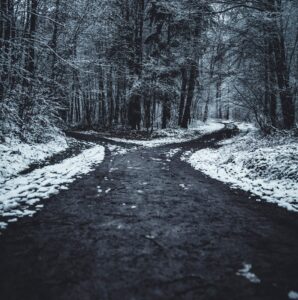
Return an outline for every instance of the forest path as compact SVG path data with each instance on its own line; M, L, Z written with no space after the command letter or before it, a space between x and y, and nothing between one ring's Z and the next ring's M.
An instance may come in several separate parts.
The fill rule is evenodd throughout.
M123 155L107 154L105 161L92 172L70 185L69 190L44 201L45 207L35 217L21 219L18 223L10 225L0 238L0 299L11 300L48 300L152 299L288 299L288 292L298 289L298 224L297 215L272 205L254 202L245 192L232 190L226 185L206 177L180 160L180 155L191 148L205 147L231 133L222 131L194 141L163 147L132 150ZM255 276L248 271L250 263ZM246 271L242 268L246 262Z

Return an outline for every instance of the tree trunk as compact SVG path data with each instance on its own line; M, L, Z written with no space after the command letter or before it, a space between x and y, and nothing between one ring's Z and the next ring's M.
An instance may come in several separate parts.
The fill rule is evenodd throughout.
M264 124L266 127L268 124L269 111L270 97L270 87L271 89L270 82L270 52L269 45L265 45L267 46L265 47L269 49L265 52L265 61L264 66L265 64L264 81L264 87L265 91L264 94L263 113L265 119Z
M105 100L104 83L104 74L102 69L101 67L99 74L99 120L98 122L101 126L105 126L106 121L105 120L106 113L105 104Z
M269 67L268 71L269 75L268 81L269 79L269 111L271 123L273 127L277 127L277 111L276 113L277 107L276 87L276 78L274 70L276 65L272 44L270 41L269 46Z
M145 5L144 0L139 0L135 2L136 6L136 10L135 31L135 39L134 37L135 51L134 72L138 81L142 80L142 74L143 52L143 38ZM137 91L131 98L129 104L128 111L128 115L129 123L133 130L140 129L141 117L141 95Z
M148 99L145 100L144 107L144 125L147 130L147 132L148 132L151 126L151 102L152 96L148 96Z
M136 129L140 130L141 118L141 99L140 95L134 94L131 98L128 109L128 115L129 125L130 125L132 130L136 130Z
M109 73L107 83L107 98L109 105L109 124L110 128L113 124L114 116L114 105L113 88L113 77L112 68L111 66Z
M187 71L186 67L182 67L181 72L181 77L182 81L181 90L180 101L179 110L178 125L181 126L183 116L184 112L185 105L185 101L187 89Z
M2 65L2 69L0 69L0 102L4 100L5 95L6 85L8 84L9 70L10 55L9 51L10 47L9 41L11 37L12 30L13 14L13 4L12 0L0 0L0 48L1 50L0 54L4 57L2 59L3 63Z
M217 118L222 119L222 112L221 101L221 97L222 91L221 93L222 80L221 76L220 76L216 84L216 112Z
M115 104L114 121L116 125L119 123L120 107L120 102L122 97L123 91L123 80L120 72L116 72L117 76L115 79L116 83L116 87Z
M37 12L38 0L31 0L30 17L30 21L28 37L28 49L27 58L26 69L30 74L31 79L33 79L34 75L35 67L35 46L34 48L35 41L34 43L35 34L37 26Z
M289 80L289 76L287 64L286 60L284 40L282 36L276 36L274 40L273 46L275 55L276 63L276 70L277 80L278 84L282 110L284 125L284 129L292 129L295 125L295 107L291 91Z
M204 123L207 122L209 114L209 109L210 95L208 95L207 102L206 100L203 116L203 121Z
M35 44L34 39L37 26L37 12L38 0L28 0L28 21L27 25L29 28L26 36L27 50L25 61L25 71L23 83L23 87L25 90L25 95L23 100L23 104L21 108L20 114L22 119L29 120L30 116L29 111L31 107L32 109L33 103L33 99L32 95L33 89L33 84L35 69Z
M188 125L190 121L190 116L191 116L190 112L194 95L198 70L197 69L197 65L195 61L193 61L191 65L189 81L187 95L186 101L184 114L182 119L181 126L183 128L188 128Z
M57 65L57 58L56 54L57 50L58 29L58 25L57 23L59 19L60 7L60 0L56 0L55 5L55 14L53 26L54 26L53 31L51 43L51 47L53 51L52 56L52 66L51 79L54 80L55 80L56 76L56 72L57 68L56 63Z
M165 98L163 102L162 111L162 129L166 129L167 127L168 121L170 120L171 116L171 104L168 97L169 96L165 96Z
M283 124L285 129L292 129L295 125L295 106L291 89L289 79L289 69L287 63L286 57L286 53L283 29L282 23L283 23L281 15L282 14L281 1L267 0L266 5L272 19L271 25L268 29L269 32L273 50L275 57L275 70L281 103L282 112L283 118Z

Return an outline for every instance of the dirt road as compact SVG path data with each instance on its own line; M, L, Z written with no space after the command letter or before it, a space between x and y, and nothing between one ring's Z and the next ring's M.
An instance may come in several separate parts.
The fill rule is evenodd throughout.
M180 155L191 148L203 148L230 133L223 131L196 141L149 149L130 150L126 155L113 155L107 151L105 162L94 171L70 185L69 190L44 201L45 208L32 218L25 218L9 226L0 237L0 300L84 300L119 299L123 300L164 299L243 299L288 299L288 292L298 290L298 219L296 215L272 205L256 202L243 192L232 190L226 185L206 177L180 160ZM250 272L239 272L244 264L253 266ZM84 138L103 143L107 142L95 137ZM176 154L170 158L169 151L178 148ZM261 282L251 282L246 277L257 279Z

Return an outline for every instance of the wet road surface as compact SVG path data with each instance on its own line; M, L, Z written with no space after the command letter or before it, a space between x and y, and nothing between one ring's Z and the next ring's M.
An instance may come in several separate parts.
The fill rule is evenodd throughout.
M125 155L114 155L107 150L105 161L96 170L71 184L68 191L62 191L57 195L43 202L45 208L32 218L25 218L9 226L0 237L0 300L44 300L151 299L288 299L288 292L298 290L298 215L272 205L256 202L243 192L235 190L194 170L179 158L187 150L208 147L217 140L225 138L231 133L222 131L196 141L148 149L131 149ZM250 264L252 271L261 283L253 283L239 273L244 264ZM103 144L108 142L92 137L84 137ZM170 150L178 148L174 156L168 154Z

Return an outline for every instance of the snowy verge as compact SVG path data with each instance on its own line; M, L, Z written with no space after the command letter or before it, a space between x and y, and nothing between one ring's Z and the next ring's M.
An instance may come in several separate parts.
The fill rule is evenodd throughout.
M223 120L211 119L207 120L209 121L204 122L197 120L193 120L189 128L191 130L197 130L202 134L210 134L210 133L218 131L224 128L225 126L224 122L221 121Z
M233 188L239 188L252 193L270 203L274 203L291 211L298 212L298 146L297 139L287 136L263 137L257 131L238 136L220 143L221 148L217 149L204 149L191 154L187 154L182 159L188 162L196 169L215 179L231 184Z
M170 129L159 130L155 131L153 135L152 134L153 139L147 140L126 139L122 138L104 137L107 139L117 142L132 144L145 147L151 148L160 146L165 145L178 143L190 141L203 135L218 131L224 128L225 125L216 121L211 120L205 123L199 121L193 122L189 129L174 129L168 128Z
M0 227L5 228L9 222L17 221L17 218L25 216L31 216L43 206L37 204L40 200L48 198L52 195L60 193L58 191L67 189L67 185L71 183L77 178L92 171L96 165L101 163L104 158L105 150L103 146L95 146L86 150L77 156L66 159L60 163L44 167L36 170L28 174L10 180L0 186L1 195L0 204L0 216L6 221L1 223L0 222Z
M30 165L44 160L47 158L68 148L67 140L62 136L58 136L53 141L43 144L31 144L23 143L18 140L14 139L10 141L0 145L0 184L3 183L10 178L16 175L25 169Z

